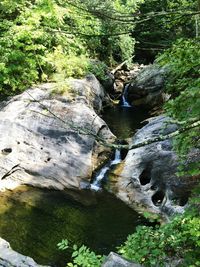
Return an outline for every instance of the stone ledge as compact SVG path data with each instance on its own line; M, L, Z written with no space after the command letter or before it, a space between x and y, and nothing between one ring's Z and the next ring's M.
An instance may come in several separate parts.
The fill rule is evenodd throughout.
M1 238L0 239L0 267L49 267L51 266L46 266L38 265L32 258L28 257L16 252L13 250L8 242Z

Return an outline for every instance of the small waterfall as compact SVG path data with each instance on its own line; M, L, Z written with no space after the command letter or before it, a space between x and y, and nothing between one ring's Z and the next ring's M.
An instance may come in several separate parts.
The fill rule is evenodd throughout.
M124 90L122 96L122 105L120 106L125 107L133 107L128 103L127 98L129 84L126 84L124 88Z
M116 149L115 154L114 160L111 161L110 166L115 165L121 162L121 151L118 149Z
M94 179L93 183L90 186L91 189L95 191L97 191L101 190L101 184L106 175L110 169L110 167L117 164L121 162L121 153L119 149L116 149L115 154L114 160L111 161L105 166L100 170Z
M109 166L105 166L107 167L103 167L97 175L94 180L90 187L91 189L95 191L99 191L101 188L101 183L105 176L108 170L110 169Z

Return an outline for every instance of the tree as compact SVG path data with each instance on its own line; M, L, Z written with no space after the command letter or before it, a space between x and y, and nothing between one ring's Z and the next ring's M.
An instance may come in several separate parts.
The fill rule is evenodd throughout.
M137 42L136 49L136 58L148 62L148 61L152 62L157 54L160 53L171 46L176 39L181 38L194 38L196 34L195 18L200 15L196 14L198 11L198 0L195 1L191 0L177 0L179 1L171 0L147 0L140 6L141 15L146 16L147 14L151 15L151 19L145 22L141 25L136 26L134 33Z
M103 2L99 0L94 1L48 0L38 0L34 1L26 0L19 0L14 3L10 0L2 0L0 4L0 19L1 23L0 30L0 90L4 96L15 93L25 89L33 83L48 80L63 80L67 77L81 77L88 71L89 58L97 58L111 64L116 60L122 60L126 59L132 55L134 51L134 39L129 36L133 28L133 24L123 20L121 13L123 9L129 15L137 9L139 4L142 0L136 0L116 1L107 0Z
M200 93L199 89L200 85L199 70L200 48L200 44L198 39L188 39L186 40L180 39L168 50L164 53L158 57L157 61L163 65L168 65L169 73L166 84L166 91L171 94L171 98L168 102L165 107L166 111L171 117L183 122L190 123L190 121L195 119L200 121ZM176 149L184 162L186 159L186 155L192 150L194 151L200 148L199 127L192 129L186 133L181 134L174 140L174 144ZM189 171L191 174L199 173L199 161L195 163L193 163Z

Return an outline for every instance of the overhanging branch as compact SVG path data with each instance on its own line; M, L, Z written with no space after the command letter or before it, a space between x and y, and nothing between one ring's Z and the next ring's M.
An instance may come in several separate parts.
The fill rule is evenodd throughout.
M157 142L164 141L164 140L172 138L181 134L185 132L194 128L200 127L200 120L197 121L192 123L188 125L183 126L177 130L171 133L166 135L162 135L154 138L152 139L147 140L143 142L138 143L130 146L128 150L133 149L141 147Z
M161 135L157 137L150 139L146 140L142 142L131 145L123 145L116 143L109 143L103 138L94 132L93 132L91 128L90 129L85 127L85 128L78 126L72 123L67 122L58 116L47 107L38 100L36 99L27 91L26 93L36 102L51 114L50 118L54 118L58 120L69 127L76 132L81 135L88 135L94 137L95 140L101 144L107 147L109 147L115 149L125 149L129 150L134 149L148 145L168 139L172 138L190 130L196 128L200 127L200 120L194 119L197 121L190 121L190 123L186 122L181 122L177 124L183 125L179 128L179 129L169 134L165 135ZM41 113L39 113L42 115L47 116Z

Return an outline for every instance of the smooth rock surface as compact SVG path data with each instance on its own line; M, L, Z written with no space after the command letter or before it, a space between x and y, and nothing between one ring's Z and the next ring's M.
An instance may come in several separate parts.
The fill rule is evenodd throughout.
M166 67L162 67L162 68L155 64L151 65L149 65L144 68L138 73L136 77L130 84L128 90L127 100L131 103L136 106L142 106L148 108L152 108L156 106L160 106L164 101L165 97L163 90L164 83L164 79L167 71Z
M105 261L102 265L102 267L142 267L142 265L133 263L133 262L127 260L117 254L113 252L111 252L108 256Z
M119 179L111 179L111 189L116 195L118 197L130 206L134 208L142 207L150 211L163 214L171 214L175 212L183 212L192 188L200 181L200 176L192 177L179 177L176 175L178 163L178 159L176 154L173 150L171 140L167 139L167 140L150 144L139 148L129 150L129 151L124 161L113 173L113 177L117 177L119 174ZM169 119L163 116L159 116L154 118L148 119L149 123L139 130L133 138L132 140L132 144L136 144L153 138L159 136L160 134L165 135L177 130L177 125L166 123ZM199 153L196 152L196 157L200 157ZM193 160L196 160L193 155Z
M0 267L44 267L46 266L39 265L31 258L18 253L11 249L10 244L6 241L4 239L0 238ZM46 267L48 267L47 265Z
M102 87L94 76L90 75L85 80L70 80L70 93L63 95L53 93L55 86L54 84L45 84L26 91L20 95L13 97L9 101L1 103L0 108L0 190L6 189L12 189L23 184L31 185L41 187L58 189L71 188L79 189L81 186L81 182L89 183L93 170L108 157L110 151L95 141L95 135L100 136L104 139L110 142L115 138L108 128L105 122L99 117L95 111L99 112L101 108L104 92ZM81 134L82 130L86 132ZM88 135L87 132L93 133Z

